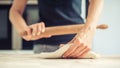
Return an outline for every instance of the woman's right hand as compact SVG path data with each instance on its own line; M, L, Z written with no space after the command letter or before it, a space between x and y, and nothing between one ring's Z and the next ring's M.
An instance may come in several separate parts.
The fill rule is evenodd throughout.
M40 23L33 24L27 27L24 32L23 32L19 34L23 37L22 38L26 40L26 41L37 40L41 38L47 38L52 36L50 35L44 36L44 37L40 35L42 32L45 32L45 26L44 22L40 22ZM25 31L25 35L23 34ZM24 35L21 35L22 34Z

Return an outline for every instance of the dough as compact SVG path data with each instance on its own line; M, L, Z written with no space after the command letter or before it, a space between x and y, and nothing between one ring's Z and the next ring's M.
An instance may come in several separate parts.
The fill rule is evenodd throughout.
M62 58L62 55L68 50L71 45L72 44L67 44L63 46L57 50L53 52L44 52L39 54L35 54L34 57L42 58L45 59L49 59ZM91 51L89 51L83 58L87 59L91 58L92 59L100 57L99 55Z

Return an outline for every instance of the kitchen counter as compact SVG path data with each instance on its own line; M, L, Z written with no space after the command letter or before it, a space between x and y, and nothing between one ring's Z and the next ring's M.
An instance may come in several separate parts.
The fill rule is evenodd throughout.
M101 58L97 59L41 59L37 57L35 58L34 56L34 58L30 56L34 53L33 52L32 50L24 50L20 51L16 50L18 51L14 50L13 51L7 50L1 50L0 53L0 68L120 68L120 56L102 56Z

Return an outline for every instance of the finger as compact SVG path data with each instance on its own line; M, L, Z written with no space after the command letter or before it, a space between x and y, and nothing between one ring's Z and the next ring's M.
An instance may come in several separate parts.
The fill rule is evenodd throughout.
M32 34L31 31L32 33L31 29L32 28L28 28L25 30L27 33L27 35L31 35Z
M74 51L77 47L75 45L71 45L70 49L69 49L64 53L62 57L65 58L69 57L69 56L73 51L74 53ZM74 46L75 46L75 47L74 48ZM71 48L72 48L72 49L71 50Z
M35 36L30 39L35 40L37 40L43 38L41 36L37 37L39 36Z
M42 33L40 32L45 32L45 24L42 22L38 24L38 31L37 35L40 35ZM49 36L48 35L48 37L49 37Z
M86 48L86 46L83 46L83 43L81 46L77 48L75 52L70 55L70 57L77 57L79 55L77 54L81 54L82 50Z
M38 31L37 35L40 35L42 31L41 24L39 24L38 27Z
M44 22L41 22L41 31L44 32L45 32L45 26Z
M37 35L38 27L37 25L33 25L32 27L33 31L32 30L32 35L35 36Z
M80 50L79 51L77 54L76 53L74 57L76 57L76 58L80 56L87 48L87 46L85 46Z
M90 48L86 48L86 50L85 48L81 54L76 57L78 58L84 58L84 57L90 50Z
M71 53L72 53L76 50L78 46L77 45L81 44L79 43L81 42L76 40L74 44L70 46L70 48L63 54L63 58L69 57Z
M51 35L50 35L41 36L44 38L48 38L53 36Z

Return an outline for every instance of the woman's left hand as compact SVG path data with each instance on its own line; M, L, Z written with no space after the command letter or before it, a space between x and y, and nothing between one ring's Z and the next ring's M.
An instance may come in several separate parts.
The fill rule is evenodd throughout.
M79 31L81 32L77 33L77 35L68 43L66 44L72 44L68 50L63 54L63 58L80 58L84 57L85 54L89 52L91 48L91 44L96 30L96 27L84 27Z

